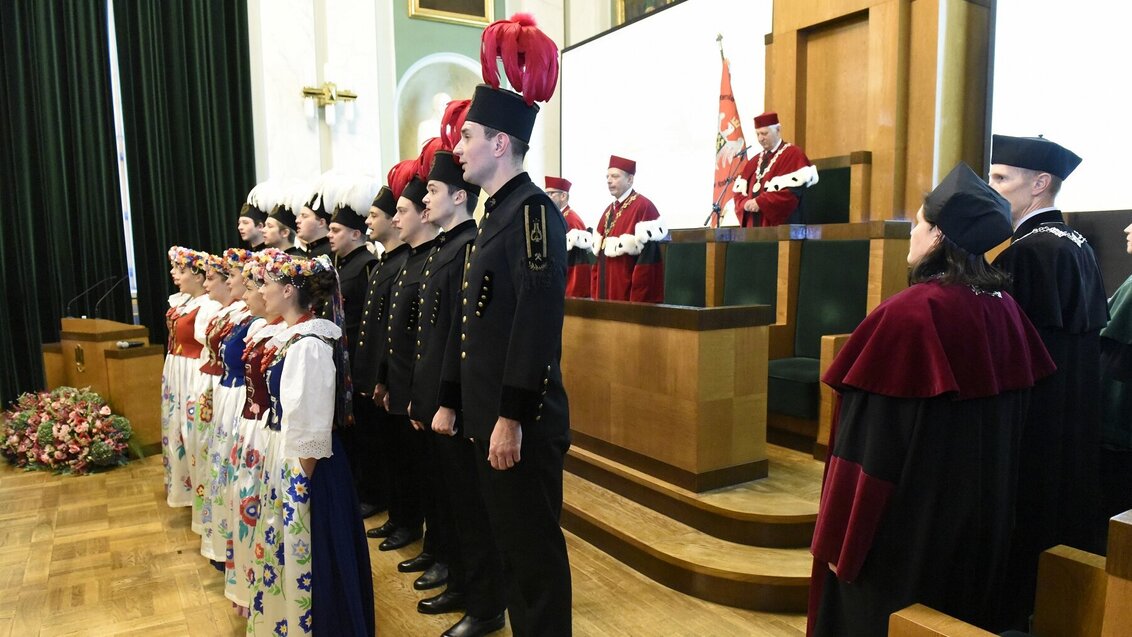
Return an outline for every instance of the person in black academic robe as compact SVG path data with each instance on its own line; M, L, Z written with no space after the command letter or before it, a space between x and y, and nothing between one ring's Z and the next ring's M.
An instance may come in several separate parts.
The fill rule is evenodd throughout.
M1005 577L1013 519L1018 451L1031 386L1054 369L1037 333L1004 287L1007 278L987 265L983 253L1009 236L1008 205L964 164L959 164L929 196L917 216L910 243L911 287L881 303L857 328L822 380L839 392L839 404L812 545L814 568L810 594L809 634L843 637L887 635L890 614L918 602L987 629L995 629L1000 589Z
M1105 522L1101 509L1099 464L1100 442L1099 405L1100 331L1108 321L1105 289L1093 250L1083 236L1065 224L1053 201L1061 183L1081 161L1075 154L1044 138L1025 138L994 135L989 184L1010 202L1014 230L1011 243L996 259L993 265L1012 276L1011 293L1037 329L1058 370L1035 387L1021 449L1016 529L1012 543L1011 575L1003 594L1012 600L1005 607L1011 627L1024 629L1033 607L1039 555L1046 549L1061 544L1103 555Z
M1100 334L1102 394L1102 434L1101 465L1103 492L1103 514L1107 517L1114 516L1132 508L1132 277L1128 277L1109 300L1110 321ZM1129 238L1127 250L1132 254L1132 224L1123 230Z

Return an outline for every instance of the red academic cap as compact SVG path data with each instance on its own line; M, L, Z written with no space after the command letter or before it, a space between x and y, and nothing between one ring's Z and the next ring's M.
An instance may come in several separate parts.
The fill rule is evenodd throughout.
M780 123L776 112L766 112L754 118L755 128L763 128Z
M571 181L559 177L545 176L545 190L559 190L568 193L572 185Z
M617 168L631 175L635 175L636 166L635 161L614 155L610 155L609 168Z

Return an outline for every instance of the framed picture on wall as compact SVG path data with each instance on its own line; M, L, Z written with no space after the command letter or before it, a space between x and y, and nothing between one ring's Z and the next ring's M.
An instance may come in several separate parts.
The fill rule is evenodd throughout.
M409 0L409 14L411 18L425 19L474 26L485 26L494 21L494 0Z
M619 25L634 20L666 6L673 4L678 0L614 0L614 24Z

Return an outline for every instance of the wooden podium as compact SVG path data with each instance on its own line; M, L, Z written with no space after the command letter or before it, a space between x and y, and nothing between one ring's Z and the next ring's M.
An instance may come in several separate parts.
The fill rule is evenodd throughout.
M115 413L130 420L136 442L147 452L160 445L161 438L160 423L161 377L164 360L164 346L150 344L146 327L102 319L62 318L60 342L42 345L46 387L50 390L60 386L89 387L105 399ZM117 341L142 341L144 346L118 349Z

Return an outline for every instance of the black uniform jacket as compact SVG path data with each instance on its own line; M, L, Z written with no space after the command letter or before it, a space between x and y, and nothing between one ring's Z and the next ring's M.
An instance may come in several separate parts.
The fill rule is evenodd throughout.
M352 361L353 382L356 390L367 395L372 394L376 381L377 371L386 354L386 332L392 284L404 265L409 253L409 245L402 244L380 256L377 267L372 270L370 275L358 333L358 340L355 355Z
M355 354L359 328L370 274L378 260L363 244L345 256L337 257L335 260L343 302L344 317L343 328L347 338L347 346L352 358Z
M558 208L523 172L499 189L485 204L485 212L465 266L458 333L445 355L439 404L462 409L465 436L487 439L500 416L520 421L525 442L563 436L569 430L569 409L560 369L566 266L566 224Z
M428 425L436 412L443 362L449 339L453 338L452 327L460 317L459 308L464 266L476 233L476 222L470 218L438 236L432 252L426 260L424 273L425 279L421 286L421 317L418 327L418 343L412 377L410 417Z
M385 345L385 355L378 369L377 382L385 385L389 393L389 413L396 415L407 415L413 365L415 358L418 325L420 318L420 304L419 289L424 277L424 264L435 243L434 239L411 248L405 263L392 285Z

